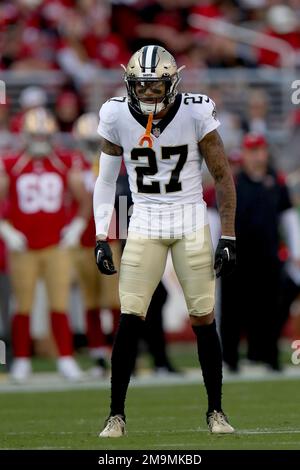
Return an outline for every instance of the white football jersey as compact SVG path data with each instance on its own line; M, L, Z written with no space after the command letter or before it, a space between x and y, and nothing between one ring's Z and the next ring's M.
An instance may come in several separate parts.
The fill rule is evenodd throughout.
M144 134L149 117L139 114L129 105L126 97L115 97L104 103L100 110L100 121L98 129L98 133L110 142L123 148L123 157L128 174L130 187L134 204L129 230L141 233L153 237L177 237L196 230L207 223L206 206L203 200L201 167L202 163L202 158L199 151L198 144L206 134L216 129L220 124L216 116L215 104L208 96L187 93L177 95L174 103L165 117L153 122L151 135L153 142L152 148L139 146L139 141Z

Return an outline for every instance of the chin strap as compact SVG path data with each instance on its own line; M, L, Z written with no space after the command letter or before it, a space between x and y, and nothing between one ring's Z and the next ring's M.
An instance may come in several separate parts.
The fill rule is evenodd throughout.
M151 135L152 124L153 120L153 113L150 113L148 117L148 121L147 123L146 130L142 137L140 138L139 143L140 146L143 147L145 143L146 143L148 147L152 148L153 144L153 139Z

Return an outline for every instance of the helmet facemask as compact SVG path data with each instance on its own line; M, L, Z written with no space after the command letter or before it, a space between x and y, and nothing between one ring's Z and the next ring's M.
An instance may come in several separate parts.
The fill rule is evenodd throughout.
M26 145L27 150L31 157L37 158L41 158L49 156L49 154L51 154L53 148L52 139L47 135L39 135L33 134L35 135L28 134L27 139L26 137L27 143L27 147Z
M99 139L91 139L85 138L87 139L82 139L79 141L79 145L81 152L86 156L87 160L93 163L95 160L99 158L99 147L100 149Z
M180 80L180 79L177 73L174 77L164 77L155 79L131 78L125 78L125 83L126 83L129 101L132 107L138 112L147 115L151 114L152 112L154 116L174 102L177 92L177 86ZM163 82L165 85L165 91L164 96L156 99L154 95L150 98L156 101L153 103L145 101L140 97L137 96L136 89L136 84Z

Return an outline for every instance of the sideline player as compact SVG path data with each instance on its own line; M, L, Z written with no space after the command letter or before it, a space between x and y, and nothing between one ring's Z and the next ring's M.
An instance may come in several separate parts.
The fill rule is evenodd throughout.
M66 312L68 304L71 278L71 262L68 248L77 244L86 226L90 211L90 206L79 169L69 153L59 151L52 146L52 137L57 128L54 118L45 108L37 108L26 112L23 122L23 130L26 142L25 148L20 154L3 158L1 162L0 175L0 197L9 201L7 219L0 222L0 233L9 250L9 265L12 288L16 301L17 310L12 319L12 343L14 359L11 370L11 375L14 380L20 382L25 381L31 372L30 314L33 304L36 283L40 277L45 281L51 313L50 317L52 330L59 354L57 365L59 372L71 381L81 378L81 372L73 357L72 337ZM70 193L78 201L78 213L70 224L66 226L66 201Z
M85 307L86 331L90 357L94 360L94 366L90 372L95 377L103 377L107 372L108 367L107 358L110 349L102 328L101 317L101 309L110 309L112 314L113 318L119 318L120 314L120 308L118 290L118 276L108 277L104 275L100 275L94 262L95 230L95 225L93 216L91 215L88 225L81 237L79 245L72 251L72 257L82 293ZM99 171L99 159L97 156L99 145L99 136L97 132L98 122L98 116L94 113L90 112L80 116L75 123L73 130L73 134L78 146L84 157L83 164L83 175L86 188L92 204L92 200L96 177ZM111 240L110 245L117 268L119 267L121 256L121 248L119 240Z

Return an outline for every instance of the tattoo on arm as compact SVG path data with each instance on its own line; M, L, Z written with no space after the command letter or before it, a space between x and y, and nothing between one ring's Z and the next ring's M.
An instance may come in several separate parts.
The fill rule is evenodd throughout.
M114 144L102 137L101 136L100 143L100 147L101 151L109 155L115 156L119 156L123 155L123 148L115 144Z
M225 154L223 142L216 130L207 134L199 143L199 148L209 170L215 181L216 195L221 220L222 230L222 235L233 236L235 235L235 222L236 200L236 194L235 187L229 164Z

